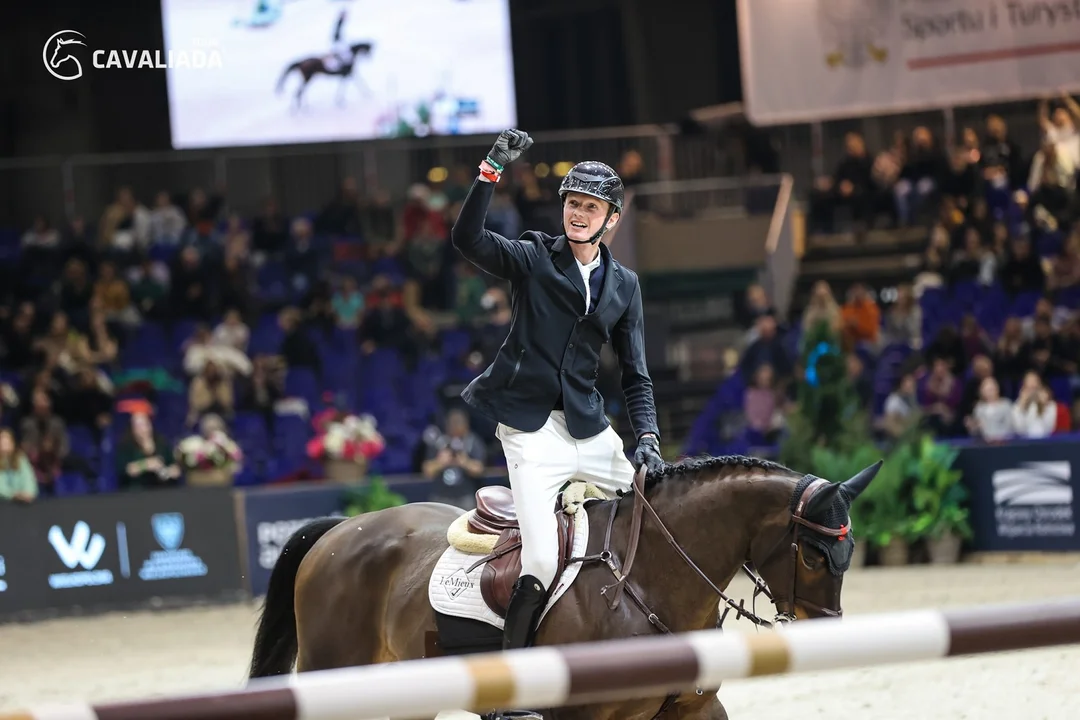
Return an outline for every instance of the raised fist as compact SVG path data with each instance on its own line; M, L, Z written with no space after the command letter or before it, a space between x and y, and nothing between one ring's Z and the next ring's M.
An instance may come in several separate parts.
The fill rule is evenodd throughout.
M523 131L515 129L508 129L501 132L489 153L486 159L497 171L502 172L505 166L516 159L534 143L533 139Z

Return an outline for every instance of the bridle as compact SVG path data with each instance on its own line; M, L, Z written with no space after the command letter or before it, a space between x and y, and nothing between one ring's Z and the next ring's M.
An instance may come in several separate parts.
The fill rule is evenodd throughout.
M635 587L627 583L635 558L641 535L643 514L646 509L666 540L687 565L707 584L726 606L717 619L716 628L721 629L730 612L734 611L737 618L744 618L756 626L769 628L794 621L796 604L827 617L842 617L842 610L831 610L798 595L798 562L800 526L828 537L843 540L850 530L847 525L835 530L806 519L804 513L814 495L831 482L817 477L806 486L799 497L784 533L773 546L763 561L766 565L779 553L784 551L784 544L787 540L789 570L787 587L779 593L773 591L759 574L744 561L741 569L755 586L749 611L744 600L736 602L711 580L680 546L645 496L645 476L647 469L643 464L636 474L630 491L634 499L627 547L621 567L611 550L611 537L620 502L612 502L601 553L570 559L570 562L603 562L615 576L616 582L601 589L601 594L609 598L609 609L619 608L623 591L660 633L668 634L672 632L649 607ZM778 611L772 622L756 614L756 598L764 594ZM652 720L662 716L677 698L678 694L669 695Z
M847 525L837 528L830 528L806 519L804 515L805 509L816 493L831 483L825 479L816 478L803 491L792 513L792 517L785 533L765 557L766 563L783 550L783 543L790 535L790 541L788 547L791 572L787 574L789 581L785 590L780 594L773 592L764 581L745 564L742 568L755 584L754 598L759 594L764 594L774 605L778 611L774 622L790 622L796 619L794 611L796 605L800 605L807 609L828 617L842 617L843 611L826 608L803 597L798 594L798 573L799 533L800 527L804 527L816 533L842 541L846 538L850 530ZM718 628L723 624L718 622Z

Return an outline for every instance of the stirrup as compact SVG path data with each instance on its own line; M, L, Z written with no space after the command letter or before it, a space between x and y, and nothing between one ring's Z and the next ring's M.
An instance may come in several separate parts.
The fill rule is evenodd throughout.
M531 711L509 710L511 711L494 711L481 716L481 720L544 720L541 714Z

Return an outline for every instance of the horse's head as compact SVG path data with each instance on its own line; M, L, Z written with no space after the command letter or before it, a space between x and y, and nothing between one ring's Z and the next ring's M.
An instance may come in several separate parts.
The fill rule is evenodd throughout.
M854 540L848 511L852 503L874 478L882 464L880 460L842 483L833 483L808 475L796 483L789 506L766 521L751 543L749 559L769 588L779 621L841 615L841 589L844 574L850 566L854 548Z
M369 42L363 42L361 43L355 43L350 45L351 54L354 58L360 56L368 56L372 53L373 47L373 43Z

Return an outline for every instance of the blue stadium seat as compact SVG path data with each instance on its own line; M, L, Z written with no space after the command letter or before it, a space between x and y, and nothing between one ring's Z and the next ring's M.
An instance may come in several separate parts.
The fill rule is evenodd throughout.
M319 381L314 371L305 367L291 367L286 372L284 387L286 396L302 398L308 403L309 408L313 410L320 405L320 392Z
M1047 379L1047 384L1055 399L1059 402L1071 404L1073 393L1069 378L1061 376L1052 376Z
M63 473L55 480L55 490L57 496L62 497L84 495L89 493L89 486L86 480L81 474L75 473Z
M267 313L261 316L259 320L251 330L248 352L251 356L263 354L278 354L285 333L278 324L277 314Z

